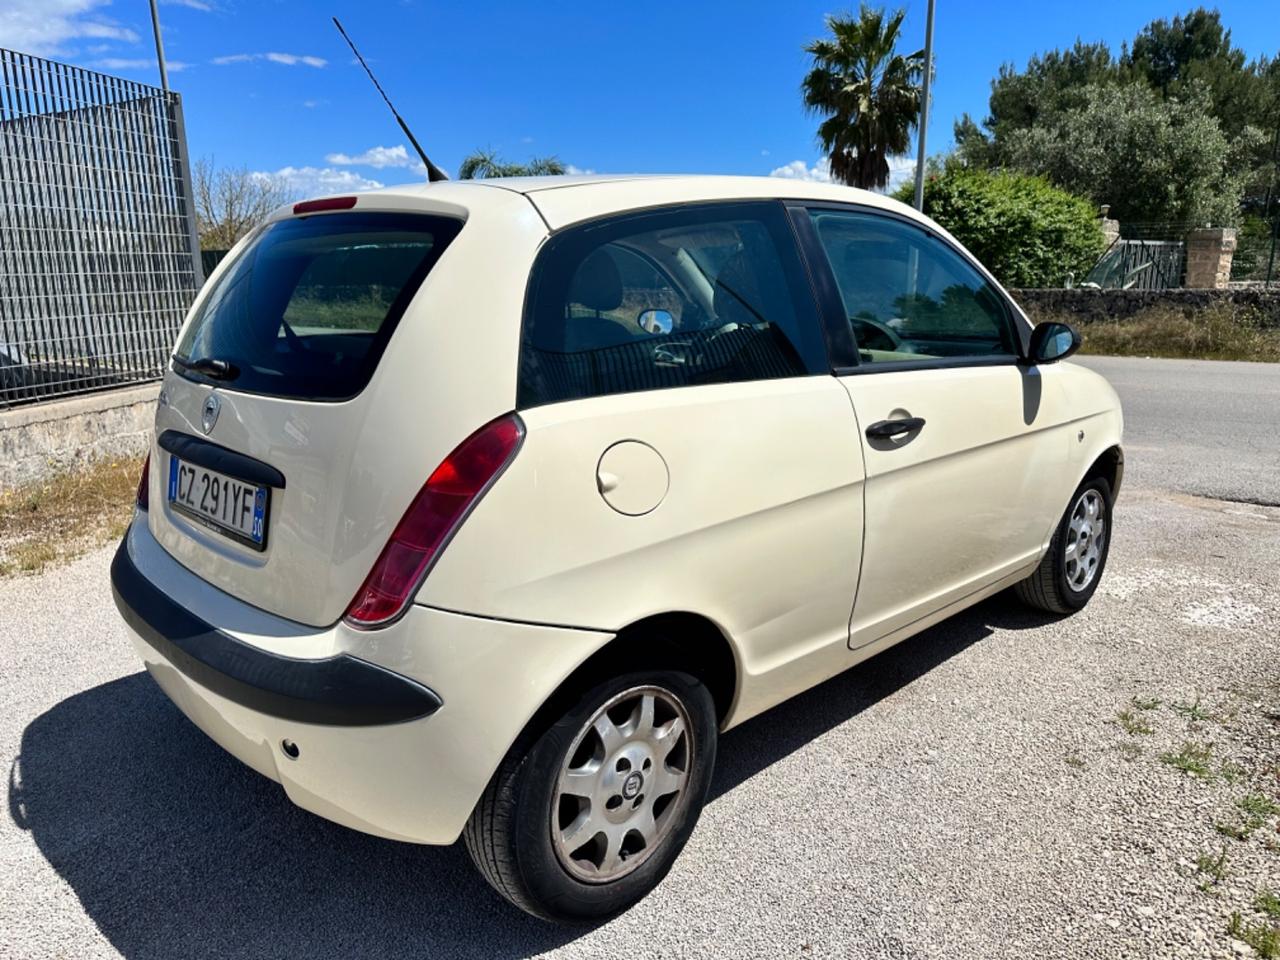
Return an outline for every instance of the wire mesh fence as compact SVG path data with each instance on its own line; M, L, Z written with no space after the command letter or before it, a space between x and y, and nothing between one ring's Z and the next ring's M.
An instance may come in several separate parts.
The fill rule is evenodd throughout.
M176 331L201 282L180 98L154 87L0 48L0 407L160 378Z
M1239 228L1237 244L1232 263L1231 278L1233 282L1280 286L1280 216L1265 218L1258 216L1245 216Z

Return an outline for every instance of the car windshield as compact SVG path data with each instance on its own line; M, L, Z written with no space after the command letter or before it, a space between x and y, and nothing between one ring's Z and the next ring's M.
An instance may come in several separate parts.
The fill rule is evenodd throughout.
M220 276L189 325L175 351L176 364L184 375L230 381L235 390L304 399L335 400L355 396L369 381L396 323L424 278L462 225L456 219L416 214L344 213L287 219L268 225Z

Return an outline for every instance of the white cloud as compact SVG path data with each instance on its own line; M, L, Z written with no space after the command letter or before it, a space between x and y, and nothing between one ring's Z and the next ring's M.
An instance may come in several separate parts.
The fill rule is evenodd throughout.
M321 68L327 65L327 60L311 55L299 55L275 52L269 52L264 55L266 60L280 64L292 66L300 63L317 68Z
M901 184L914 178L916 164L914 159L906 156L891 157L889 161L890 171L889 183L884 192L893 193Z
M316 68L326 67L328 61L322 58L314 56L275 52L265 53L242 53L222 56L213 58L212 62L216 65L226 65L264 60L275 63L290 66L301 64Z
M819 159L810 166L804 160L797 160L772 170L769 175L774 177L815 182L834 182L826 159ZM889 158L890 173L888 185L882 192L891 193L903 183L913 179L916 162L910 156L898 156Z
M421 167L421 161L410 157L404 144L390 147L375 146L359 154L353 155L339 152L327 154L325 159L328 163L343 166L359 165L380 169L395 167Z
M146 70L159 70L155 59L141 58L106 57L92 62L91 65L102 70L113 71ZM166 60L166 66L169 73L181 72L191 66L183 61Z
M203 12L210 12L214 9L212 5L204 0L159 0L162 5L180 6Z
M590 168L580 168L573 164L567 164L565 168L565 173L568 175L594 175L596 171Z
M6 47L37 55L52 55L66 52L65 42L80 39L106 40L135 43L139 40L138 33L94 12L108 4L108 0L5 0L0 6L0 34Z
M251 175L256 178L263 178L276 181L283 187L290 200L335 193L347 193L378 189L385 185L380 181L365 177L348 170L341 170L330 167L320 168L310 166L300 167L287 166L275 171L255 171Z
M831 182L831 176L827 161L819 159L811 167L802 160L796 160L772 170L768 176L787 179L817 182Z

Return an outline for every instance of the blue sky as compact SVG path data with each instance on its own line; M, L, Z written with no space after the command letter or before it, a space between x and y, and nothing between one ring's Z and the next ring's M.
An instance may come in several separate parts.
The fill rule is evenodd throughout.
M820 154L797 91L807 65L802 45L822 33L824 14L846 6L805 0L765 3L443 3L426 0L332 0L328 4L285 0L160 0L172 86L183 94L191 152L222 164L281 174L300 193L394 183L420 178L403 136L329 21L330 13L340 17L434 161L450 172L475 147L492 147L511 160L552 153L581 170L812 175ZM1002 62L1024 63L1031 53L1072 43L1077 36L1118 46L1151 19L1186 11L1192 5L1142 0L938 0L935 39L937 78L928 142L931 153L950 147L952 121L963 111L984 116L991 79ZM158 82L147 0L0 0L0 44L153 83ZM1251 56L1280 54L1279 0L1228 0L1218 5L1236 43ZM909 0L904 46L923 46L925 0Z

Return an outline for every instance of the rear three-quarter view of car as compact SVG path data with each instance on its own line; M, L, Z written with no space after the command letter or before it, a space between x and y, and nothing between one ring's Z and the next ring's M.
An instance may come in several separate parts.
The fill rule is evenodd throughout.
M148 671L184 714L231 754L280 784L294 804L359 831L422 844L464 843L480 872L511 903L551 921L588 921L624 910L660 882L693 832L711 783L719 734L1004 588L1053 615L1083 608L1103 577L1122 466L1120 404L1104 379L1065 360L1081 342L1068 325L1032 325L986 270L932 221L887 198L833 185L746 178L551 178L423 185L309 201L281 210L234 248L206 283L184 323L164 379L135 516L111 568L115 598Z

